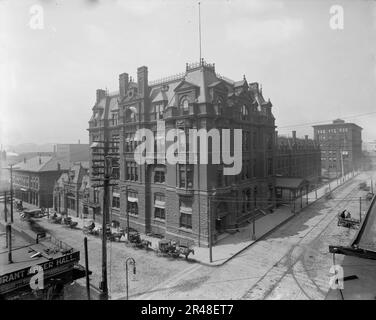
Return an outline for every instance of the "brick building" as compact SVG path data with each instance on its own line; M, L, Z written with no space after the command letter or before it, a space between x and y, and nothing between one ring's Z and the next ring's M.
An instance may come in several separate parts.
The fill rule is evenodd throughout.
M305 194L306 192L315 187L320 180L321 172L321 151L319 146L313 139L309 139L307 134L304 139L296 138L296 131L292 131L292 138L281 136L277 136L277 143L275 164L276 186L276 196L279 202L290 202L297 197Z
M66 172L69 168L69 163L63 160L58 160L49 156L37 156L23 161L14 165L13 172L13 182L15 198L40 207L52 208L53 204L53 191L55 182L63 172Z
M83 162L79 162L70 167L69 171L62 173L60 177L57 180L54 186L53 197L53 207L56 212L64 213L78 217L85 217L89 214L88 207L88 198L90 187L89 168L88 163Z
M77 162L85 161L89 161L89 145L87 144L83 144L80 143L76 144L57 144L54 146L54 150L55 156L57 159L63 159L73 164Z
M144 66L137 69L137 82L131 79L127 73L119 74L119 92L108 94L102 90L97 90L97 96L89 126L90 144L101 139L106 135L110 138L119 139L120 159L120 177L117 188L111 192L112 220L118 220L122 226L126 223L126 207L129 211L130 226L144 232L160 233L168 238L188 239L204 246L208 244L208 220L211 215L213 241L217 240L218 235L226 230L240 224L253 214L256 207L266 209L275 205L274 186L275 119L272 113L272 103L264 99L259 83L248 83L245 77L239 81L232 81L216 73L214 64L208 64L202 60L198 63L186 65L185 73L151 82L148 78L148 69ZM209 164L156 163L140 165L135 162L135 150L140 141L136 141L135 133L138 129L147 128L153 132L155 144L165 143L167 149L173 143L167 141L164 136L158 136L157 130L163 120L166 132L171 129L181 129L187 134L189 129L207 129L242 129L242 171L235 176L223 175L224 165L222 158L219 164L213 164L210 160L216 155L211 153L211 142L208 147ZM101 196L93 192L91 200L101 206ZM164 159L164 154L153 154L152 159Z
M361 134L362 128L354 123L347 123L341 119L337 119L331 124L318 125L314 126L314 139L319 143L321 150L322 175L329 178L338 177L351 171L360 169L362 162L362 139Z

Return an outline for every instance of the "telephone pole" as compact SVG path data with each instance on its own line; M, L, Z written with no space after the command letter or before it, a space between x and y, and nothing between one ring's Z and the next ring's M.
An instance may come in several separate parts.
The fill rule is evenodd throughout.
M91 148L93 157L92 162L92 175L97 177L90 180L101 182L101 184L96 184L92 187L103 187L103 203L102 226L102 279L100 283L100 288L102 292L100 296L101 300L108 300L107 264L107 229L110 205L109 204L109 190L110 186L114 186L118 183L111 183L113 172L113 168L119 167L119 163L118 140L109 140L107 136L107 130L105 130L104 140L94 141ZM94 159L97 155L99 158Z

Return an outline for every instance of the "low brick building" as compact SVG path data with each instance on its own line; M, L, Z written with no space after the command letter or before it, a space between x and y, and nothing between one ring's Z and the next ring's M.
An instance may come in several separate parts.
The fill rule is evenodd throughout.
M90 188L90 184L88 164L79 162L70 167L69 171L62 173L60 177L57 180L54 186L53 197L53 207L56 212L65 213L78 217L85 217L89 214L87 201Z
M305 194L319 183L321 174L321 151L319 146L313 139L308 139L307 134L304 139L296 138L296 131L292 131L292 138L281 136L277 136L277 147L275 164L276 186L276 197L279 202L291 202L292 200Z
M67 172L69 168L69 163L63 160L58 160L49 156L38 156L28 159L27 159L14 165L13 172L13 182L15 198L40 207L51 208L53 207L53 195L54 185L56 181L63 172Z

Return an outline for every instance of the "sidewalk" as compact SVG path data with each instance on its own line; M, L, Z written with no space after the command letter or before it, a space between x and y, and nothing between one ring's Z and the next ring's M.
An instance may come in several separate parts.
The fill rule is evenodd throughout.
M290 220L306 207L314 203L328 193L333 191L353 178L352 173L348 173L344 178L341 183L340 179L332 181L329 183L324 185L319 188L308 193L308 198L305 194L302 199L299 198L295 200L295 215L289 206L284 206L274 209L273 213L268 214L257 219L255 223L255 240L252 240L253 231L253 227L252 223L243 228L239 228L239 232L231 235L231 234L217 242L212 248L212 262L210 262L209 255L209 248L198 247L194 247L195 252L194 256L189 257L199 263L210 266L219 266L225 263L246 249L259 240L260 240ZM354 177L355 177L360 173L355 173ZM301 202L303 206L300 208Z

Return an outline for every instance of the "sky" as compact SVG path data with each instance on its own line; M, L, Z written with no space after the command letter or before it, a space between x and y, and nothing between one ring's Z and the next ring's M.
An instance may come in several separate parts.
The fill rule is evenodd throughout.
M88 143L88 123L95 100L96 88L118 91L118 75L125 72L136 78L137 66L148 65L149 81L184 72L186 63L199 61L198 1L184 0L120 0L12 1L0 0L0 143L5 146L26 143ZM376 140L376 1L284 0L201 0L202 55L207 62L215 64L218 73L234 80L241 80L244 74L248 82L262 83L264 97L271 99L278 132L287 135L296 130L298 136L313 135L312 124L330 122L338 117L363 127L363 141ZM330 23L333 13L329 11L334 4L343 7L343 29L332 29ZM43 25L41 29L35 29L35 5L43 9Z

